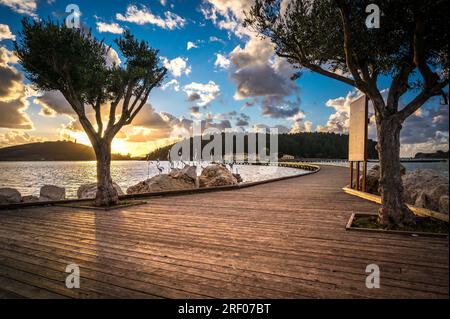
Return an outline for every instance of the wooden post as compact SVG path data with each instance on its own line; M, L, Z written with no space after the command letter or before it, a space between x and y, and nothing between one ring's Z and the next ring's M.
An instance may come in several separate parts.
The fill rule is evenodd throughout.
M362 191L365 192L366 192L366 183L367 167L367 161L366 159L363 163L363 170L362 187Z
M353 169L354 169L353 166L353 161L351 161L349 162L350 166L350 188L353 189L353 172L354 174Z
M359 180L360 176L360 163L358 160L356 163L356 190L360 190L360 184Z

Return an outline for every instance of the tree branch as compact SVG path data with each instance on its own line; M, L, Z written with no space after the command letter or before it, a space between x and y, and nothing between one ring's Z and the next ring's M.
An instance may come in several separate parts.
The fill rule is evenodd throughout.
M426 46L424 42L423 34L425 26L423 19L419 14L414 15L416 20L414 34L413 48L414 52L414 56L413 61L416 66L424 79L425 87L432 88L439 80L439 76L430 69L427 63L425 54Z
M99 96L94 106L93 107L95 111L95 115L97 124L97 132L100 137L102 136L103 130L103 123L101 115L101 100L100 96Z
M353 76L357 87L362 91L365 92L367 91L367 82L363 81L359 73L358 69L358 65L354 58L354 51L352 46L351 37L351 24L349 16L349 9L347 5L344 0L335 0L341 13L341 17L343 26L344 36L344 51L346 59L346 64Z
M118 104L123 97L124 93L124 89L120 89L120 91L117 96L115 100L112 102L111 102L110 106L109 119L106 130L109 130L115 123L116 118L115 120L116 109Z
M419 109L429 98L442 94L443 88L449 84L449 80L447 79L437 84L431 89L426 88L418 95L407 105L400 111L399 110L398 115L402 121L403 121Z
M81 99L77 97L72 87L69 82L67 90L62 90L61 92L72 107L76 113L82 126L86 133L93 146L97 145L99 141L100 137L95 130L92 124L86 116L85 114L84 105L81 101Z
M342 82L354 87L356 87L356 84L354 80L350 78L343 76L340 75L330 71L326 70L319 66L311 63L307 61L300 61L298 57L295 57L291 55L279 53L277 53L278 56L294 60L295 61L300 65L312 71L328 77Z
M397 111L398 107L398 103L401 96L409 90L408 81L409 76L414 69L415 68L411 60L407 58L401 66L400 69L393 79L389 91L387 101L387 106L392 108L392 111Z
M127 124L131 124L134 119L136 116L140 111L147 101L147 100L152 89L161 82L162 78L163 79L167 72L167 69L164 69L158 77L148 89L145 95L137 109L132 113L126 123Z

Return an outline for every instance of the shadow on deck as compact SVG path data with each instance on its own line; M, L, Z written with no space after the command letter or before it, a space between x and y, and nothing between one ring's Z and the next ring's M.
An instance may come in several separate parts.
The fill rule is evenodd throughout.
M167 197L151 198L147 205L106 212L56 207L31 208L0 212L0 297L62 298L66 297L85 298L311 298L448 298L448 239L345 231L346 223L352 212L376 212L377 205L345 194L341 189L347 182L347 169L323 165L321 172L315 174L237 190ZM65 288L66 266L73 263L80 265L81 289ZM370 264L378 264L381 272L381 288L367 290L365 268Z

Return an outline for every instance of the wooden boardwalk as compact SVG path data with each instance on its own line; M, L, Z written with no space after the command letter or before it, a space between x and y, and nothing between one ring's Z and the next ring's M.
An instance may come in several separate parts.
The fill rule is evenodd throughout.
M30 208L12 211L0 211L0 297L67 298L286 298L448 298L448 239L346 231L345 226L352 212L376 212L377 205L346 194L340 189L347 183L347 169L325 166L316 174L237 190L170 197L150 198L148 204L108 212L56 207ZM80 290L65 288L66 266L73 263L79 265L81 272ZM373 263L381 268L381 289L366 289L366 266Z

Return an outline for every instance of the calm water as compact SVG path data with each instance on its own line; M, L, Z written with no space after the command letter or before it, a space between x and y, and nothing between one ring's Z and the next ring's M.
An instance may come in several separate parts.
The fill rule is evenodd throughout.
M447 160L443 162L404 162L400 163L405 167L407 173L419 169L430 169L434 170L437 174L442 176L449 177L449 164ZM311 162L312 163L320 165L321 164L337 166L346 167L349 165L347 161L339 160L331 161L331 162L327 160L323 162L319 161ZM376 162L368 162L368 169L379 163Z
M87 161L85 162L0 162L0 187L11 187L19 190L22 195L39 195L40 187L46 184L56 185L66 188L66 197L76 197L77 190L80 185L96 181L96 161ZM159 173L154 162L150 165L144 161L116 161L112 163L111 171L113 180L120 185L124 193L128 187L146 179ZM234 165L234 172L238 172L242 177L245 182L258 181L277 177L294 175L305 172L297 169L266 166ZM168 162L161 162L161 165L164 169L164 173L168 172ZM199 167L196 173L200 174L201 170Z
M411 171L418 169L432 169L439 173L439 174L444 176L449 177L449 165L448 161L444 162L433 162L425 163L427 162L422 163L402 162L402 165L406 168L406 172Z

